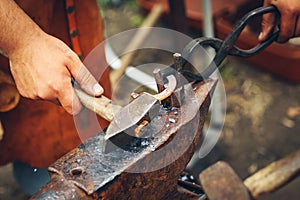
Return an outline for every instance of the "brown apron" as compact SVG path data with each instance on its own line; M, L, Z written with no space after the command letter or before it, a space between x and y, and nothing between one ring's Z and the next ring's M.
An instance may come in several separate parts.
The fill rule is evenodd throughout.
M89 125L88 116L94 116L95 114L86 110L82 112L81 118L84 117L77 125L76 130L73 117L65 112L63 108L47 101L37 100L30 100L22 97L16 108L8 112L0 113L0 117L4 130L4 136L0 143L0 165L15 161L21 161L36 167L45 167L52 163L60 157L78 145L82 142L78 135L78 131L85 134L85 139L96 133L97 128ZM59 38L71 47L71 42L68 27L68 23L64 0L16 0L19 6L46 32ZM81 47L83 58L97 45L104 40L103 31L103 22L97 5L96 0L75 0L76 20L79 36L79 42ZM92 67L88 66L92 73L99 75L99 67L102 74L100 81L105 90L105 95L111 97L111 91L109 79L109 71L106 64L104 54L104 48L99 48L97 54L99 56L97 60L91 60ZM9 72L8 63L7 59L0 57L0 66ZM105 127L109 124L102 119L98 119L101 127Z

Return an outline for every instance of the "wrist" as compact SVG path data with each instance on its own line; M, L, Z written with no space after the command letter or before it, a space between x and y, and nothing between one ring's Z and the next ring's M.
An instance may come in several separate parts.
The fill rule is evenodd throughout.
M14 45L10 45L7 47L9 48L3 49L6 54L9 58L15 54L29 48L36 48L37 46L32 45L35 44L39 45L39 42L41 38L45 37L46 33L39 27L35 24L32 24L32 26L33 27L24 29L24 31L17 31L20 33L16 33L16 38L14 42L12 42L10 43Z
M10 56L20 49L26 48L26 46L31 44L35 40L45 34L39 26L13 1L9 0L1 0L0 3L0 47L4 53Z

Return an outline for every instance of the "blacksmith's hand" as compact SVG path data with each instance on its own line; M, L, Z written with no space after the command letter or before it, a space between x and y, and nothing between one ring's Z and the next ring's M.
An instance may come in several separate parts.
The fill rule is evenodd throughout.
M21 95L33 99L42 99L59 102L69 114L77 114L81 109L81 105L78 98L74 92L71 82L71 77L73 77L87 93L94 96L98 96L103 93L103 89L83 64L77 55L64 43L60 40L43 32L39 32L36 36L32 37L32 40L25 46L14 50L9 56L11 70L18 89Z
M300 15L300 1L298 0L265 0L264 2L264 6L273 5L279 10L281 16L279 21L275 19L275 14L270 13L266 14L263 16L262 27L262 31L260 35L259 36L259 40L262 41L266 40L270 35L273 31L276 26L278 25L280 30L280 33L277 41L281 43L287 42L289 39L295 37L300 36L300 20L298 19Z

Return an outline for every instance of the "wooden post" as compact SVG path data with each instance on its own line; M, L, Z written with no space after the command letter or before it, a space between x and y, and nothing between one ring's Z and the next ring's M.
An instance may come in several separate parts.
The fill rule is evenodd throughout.
M127 67L132 61L135 55L134 51L126 54L121 58L122 64L120 68L111 72L110 77L112 88L114 89L119 79L121 78L125 71ZM150 13L147 17L144 22L141 26L140 28L151 27L154 25L159 18L163 12L163 8L161 4L157 4L155 5L154 5ZM138 49L150 33L150 30L140 29L136 32L136 33L133 38L129 43L129 46L125 49L134 50Z

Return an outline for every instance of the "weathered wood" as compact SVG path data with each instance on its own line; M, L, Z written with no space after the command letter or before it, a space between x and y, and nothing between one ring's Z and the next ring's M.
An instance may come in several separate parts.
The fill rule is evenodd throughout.
M199 177L203 188L206 194L210 200L250 200L251 198L246 187L244 185L242 181L231 167L225 162L219 161L202 172Z
M1 120L0 122L0 142L2 140L4 132Z
M117 105L112 103L112 100L102 95L103 96L97 97L93 97L87 94L81 90L79 89L75 89L75 91L81 102L85 107L96 113L103 118L110 122L113 120L115 113L117 113L121 108L121 106Z
M257 199L264 194L270 193L276 190L284 185L289 183L290 181L298 176L300 171L300 150L293 153L282 159L274 162L252 175L242 182L238 175L234 171L227 163L220 161L211 166L205 170L200 174L200 181L206 194L210 200L227 200L231 199L248 200Z
M11 110L17 106L19 102L20 98L20 95L17 89L11 76L7 74L3 71L0 69L0 112L6 112Z
M256 199L263 194L270 193L281 187L286 184L287 184L292 180L299 174L300 170L300 150L297 151L282 159L272 163L266 167L260 170L253 175L247 178L244 183L248 189L251 193L254 199Z
M132 51L137 50L141 45L150 33L150 29L142 29L148 27L152 27L157 21L163 12L163 7L159 4L153 6L150 13L145 20L138 31L136 33L133 38L128 44L129 44L125 51L126 52L128 51L130 53L127 53L121 58L122 63L120 68L111 72L110 77L112 87L113 89L116 85L118 81L124 73L126 69L132 61L135 55L135 53L130 51Z
M121 149L106 154L102 154L101 147L104 135L104 132L100 133L80 146L61 158L48 168L51 174L51 181L47 184L36 194L31 199L37 199L48 198L47 194L57 194L55 197L52 195L52 199L59 199L64 197L64 193L68 192L73 189L74 195L80 196L74 188L74 185L86 194L84 198L103 199L195 199L200 197L195 194L183 194L177 191L177 181L181 172L183 171L193 154L196 146L200 138L204 122L210 103L210 95L215 86L216 81L210 80L206 83L199 83L192 86L191 90L194 95L188 94L182 106L179 109L160 112L150 123L147 132L151 137L143 141L147 144L138 144L134 152ZM53 179L63 181L53 183Z

